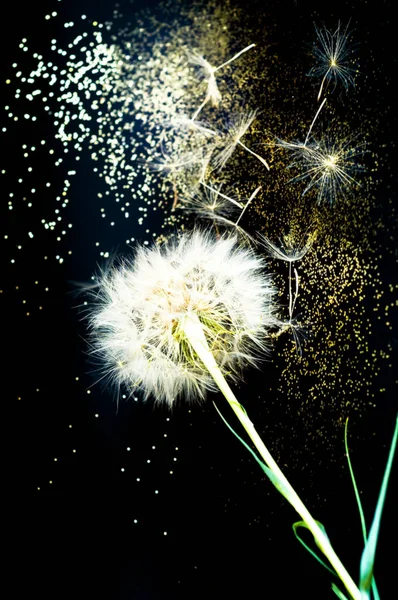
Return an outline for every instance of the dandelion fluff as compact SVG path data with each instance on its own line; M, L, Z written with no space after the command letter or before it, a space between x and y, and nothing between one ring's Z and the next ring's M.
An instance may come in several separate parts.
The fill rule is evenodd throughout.
M216 385L185 334L184 321L187 317L200 324L210 351L223 375L235 381L241 377L242 368L248 364L257 365L260 358L268 350L269 329L279 324L274 310L276 291L269 276L265 273L263 260L250 249L239 247L236 237L223 237L217 241L211 234L198 231L185 234L162 247L139 247L133 259L125 259L98 278L96 300L89 317L94 353L99 355L106 376L111 379L118 389L122 386L133 392L137 387L143 391L145 400L152 395L156 401L165 401L171 406L180 395L190 400L204 398L206 390L216 390Z

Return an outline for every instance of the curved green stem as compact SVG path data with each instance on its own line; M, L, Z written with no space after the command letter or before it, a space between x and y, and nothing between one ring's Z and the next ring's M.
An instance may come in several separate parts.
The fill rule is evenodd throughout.
M211 375L249 436L265 463L283 485L287 493L289 501L301 517L311 532L319 548L328 559L340 579L354 600L361 600L361 593L335 552L328 538L316 522L277 464L239 403L220 370L213 355L210 350L201 324L196 314L185 315L180 325L192 347Z

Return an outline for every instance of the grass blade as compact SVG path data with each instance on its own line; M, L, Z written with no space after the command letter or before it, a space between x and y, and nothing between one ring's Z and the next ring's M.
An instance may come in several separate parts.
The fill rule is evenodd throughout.
M385 471L376 508L374 517L368 539L365 545L360 564L360 580L359 589L363 595L364 599L369 597L369 591L373 576L373 572L377 542L381 518L392 465L398 437L398 414L396 424Z
M348 419L347 417L345 425L344 439L346 455L349 469L352 482L354 490L360 516L362 531L365 544L366 543L367 537L367 533L365 520L361 502L353 470L349 454L347 435L348 433Z
M359 512L364 542L366 546L367 538L367 531L365 519L357 485L356 482L350 458L348 444L348 416L345 425L344 438L345 448L348 465L353 486ZM371 585L374 597L374 600L380 600L376 584L374 577L372 577L372 581Z
M349 600L339 589L333 582L332 584L332 589L336 595L337 595L340 600Z
M217 407L213 401L213 403L219 415L226 425L230 430L246 448L250 452L261 467L267 476L280 493L289 501L289 492L286 488L283 483L275 473L261 460L260 460L256 454L250 447L234 430L229 424L223 416ZM240 405L242 409L246 415L246 412L242 405Z
M298 521L293 524L293 530L295 535L298 540L315 559L331 573L336 576L335 571L330 568L326 563L322 561L319 557L302 539L299 535L297 531L298 527L303 527L309 529L304 521ZM326 535L325 527L318 521L316 521L319 526L323 531Z

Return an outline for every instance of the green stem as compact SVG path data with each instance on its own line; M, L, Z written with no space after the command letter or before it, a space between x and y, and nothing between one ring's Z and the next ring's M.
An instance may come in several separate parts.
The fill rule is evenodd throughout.
M304 521L311 532L318 546L327 558L338 576L354 600L361 600L361 593L336 554L329 540L316 522L275 461L236 398L220 370L213 355L210 350L201 324L198 318L194 313L185 316L180 325L192 347L211 375L233 410L266 464L276 475L289 492L289 501Z

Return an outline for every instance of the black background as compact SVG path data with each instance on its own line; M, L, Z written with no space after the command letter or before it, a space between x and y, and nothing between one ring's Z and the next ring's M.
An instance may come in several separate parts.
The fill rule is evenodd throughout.
M43 248L24 256L23 270L10 270L8 250L3 253L3 331L4 349L3 399L11 404L11 418L3 421L4 432L11 435L3 458L12 475L3 492L11 509L3 512L4 526L10 534L4 547L10 584L8 597L17 598L33 595L42 598L87 597L117 599L167 599L195 597L332 598L329 576L295 540L290 527L296 515L264 479L261 471L219 420L210 401L204 407L177 407L171 416L165 408L132 402L121 404L118 413L111 394L95 387L89 395L85 392L92 382L85 356L84 325L78 320L69 280L87 278L95 268L93 257L78 251L83 244L77 232L74 242L74 258L64 267L45 265L45 277L52 282L52 295L42 314L22 321L12 290L27 276L44 268L37 260ZM329 461L327 455L305 459L299 470L289 465L289 448L284 448L281 458L284 469L317 518L324 523L343 561L356 578L361 547L361 534L350 481L344 461ZM299 36L298 23L331 16L345 20L352 17L373 40L385 87L373 92L391 105L391 119L382 134L393 143L397 132L392 87L396 73L395 34L391 2L333 2L330 8L316 2L286 1L266 3L282 31ZM368 520L374 508L393 430L396 394L391 373L383 383L389 390L388 398L351 425L355 441L352 454ZM19 40L26 35L39 49L49 43L42 30L43 15L58 8L56 2L23 5L7 3L2 9L2 59L5 76L9 73ZM395 468L383 518L376 570L382 600L394 597L396 558L396 472ZM63 16L72 20L82 12L99 21L112 15L112 1L63 2ZM83 167L74 183L76 221L86 222L92 182L85 178ZM250 413L250 396L261 384L260 375L254 374L239 393ZM27 226L2 208L2 224L7 235ZM21 143L17 137L1 153L16 157L7 170L18 175L17 152ZM269 417L271 438L283 413L274 408ZM385 284L396 280L396 262L385 267ZM41 137L52 137L51 126L43 121ZM62 28L56 34L62 47ZM20 128L21 139L30 134ZM35 165L36 177L41 165Z

